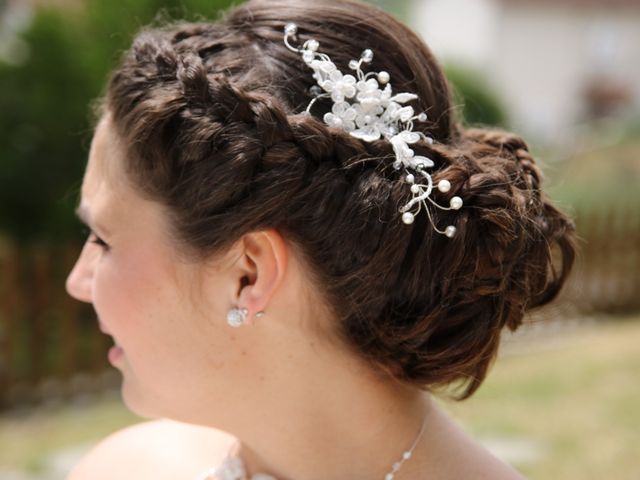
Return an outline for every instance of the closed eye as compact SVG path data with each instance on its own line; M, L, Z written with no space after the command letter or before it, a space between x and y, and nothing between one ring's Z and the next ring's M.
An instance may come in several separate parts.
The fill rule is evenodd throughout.
M106 250L108 250L110 246L99 237L94 234L92 234L94 238L90 240L91 242L100 246Z
M83 233L89 242L93 243L100 246L101 247L106 250L110 249L109 248L109 245L86 226L85 225L82 229Z

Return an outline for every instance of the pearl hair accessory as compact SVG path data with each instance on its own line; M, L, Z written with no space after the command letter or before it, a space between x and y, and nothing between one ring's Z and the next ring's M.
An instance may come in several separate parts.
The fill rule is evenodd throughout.
M456 234L456 226L450 225L443 230L438 229L434 223L426 201L443 210L459 210L464 203L459 196L451 197L448 208L437 203L431 198L433 183L431 175L424 169L435 165L430 158L418 155L408 146L423 140L432 145L435 140L421 132L413 132L413 121L425 122L428 118L425 112L415 115L412 107L402 105L419 97L411 93L392 93L389 73L385 71L364 73L361 68L363 63L372 63L373 51L367 48L363 51L359 60L352 59L349 63L349 68L355 71L357 78L350 74L343 74L325 53L318 53L319 43L316 39L308 39L300 49L292 46L289 40L297 36L298 28L295 23L287 23L284 29L284 42L288 49L302 55L302 59L314 72L313 77L317 83L310 90L314 97L306 108L307 114L318 99L330 97L334 103L330 111L322 118L327 125L345 130L351 135L366 142L371 142L384 138L391 143L395 156L393 167L397 170L404 168L404 180L411 185L412 199L400 209L404 224L411 224L423 205L434 230L451 238ZM443 179L436 185L439 191L446 194L451 188L450 181Z

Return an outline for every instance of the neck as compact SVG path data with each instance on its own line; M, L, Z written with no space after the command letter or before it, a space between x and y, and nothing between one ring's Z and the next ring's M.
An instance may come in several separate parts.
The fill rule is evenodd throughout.
M414 442L426 418L425 429L410 459L406 460L394 476L394 480L403 480L423 477L427 467L438 461L434 454L437 413L428 394L380 374L358 354L329 334L323 335L298 325L331 326L330 317L310 317L305 310L291 311L301 293L294 290L290 297L283 295L282 306L274 304L266 321L258 322L250 329L245 329L233 339L240 354L228 369L233 371L226 391L220 391L219 386L188 397L198 399L187 421L220 429L236 437L239 442L238 452L244 462L248 474L266 473L280 480L383 480ZM212 377L220 373L215 370L211 370Z
M248 415L252 424L244 422L244 427L235 432L240 442L239 451L249 475L260 472L272 475L279 480L338 480L348 479L384 480L386 475L393 471L393 464L401 461L405 452L415 446L412 456L403 463L394 476L395 480L418 477L426 434L429 428L430 397L417 390L366 375L341 365L342 369L322 378L330 378L331 382L306 382L303 390L296 390L290 381L276 402L265 404L257 415ZM420 435L423 424L425 431Z

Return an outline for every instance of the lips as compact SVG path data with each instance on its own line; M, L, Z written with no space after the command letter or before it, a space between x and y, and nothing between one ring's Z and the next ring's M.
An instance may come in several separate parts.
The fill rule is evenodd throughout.
M111 364L115 366L117 366L118 363L122 357L123 357L124 353L123 349L117 345L113 345L115 346L111 347L108 353L108 358Z
M105 334L111 336L114 341L114 345L109 349L108 356L109 361L112 365L117 366L121 359L124 355L124 351L120 345L115 341L115 339L111 333L99 319L97 322L100 331Z

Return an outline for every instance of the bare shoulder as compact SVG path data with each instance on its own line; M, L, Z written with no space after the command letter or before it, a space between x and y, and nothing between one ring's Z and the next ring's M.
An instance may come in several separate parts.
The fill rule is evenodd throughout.
M155 420L134 425L111 434L95 446L78 464L66 480L104 480L116 478L124 480L130 479L151 478L158 480L181 478L194 478L201 472L221 461L235 441L234 437L219 430L176 422L169 420Z
M431 434L435 437L431 445L435 446L432 459L439 467L439 471L433 478L439 480L469 479L478 480L526 480L526 478L512 467L496 457L465 432L462 427L443 412L440 408L436 407L433 413L433 430Z

